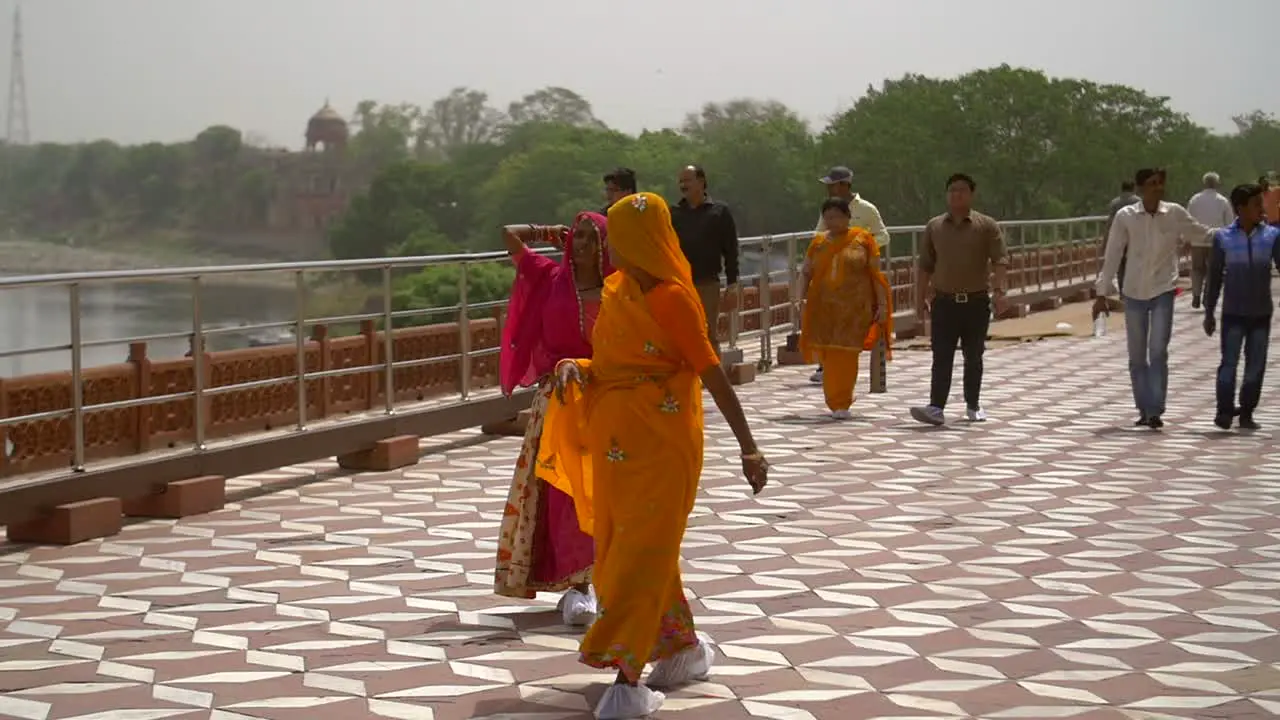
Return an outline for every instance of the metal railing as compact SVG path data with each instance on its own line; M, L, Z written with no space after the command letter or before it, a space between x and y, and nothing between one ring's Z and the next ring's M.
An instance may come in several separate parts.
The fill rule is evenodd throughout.
M472 365L477 358L499 353L499 347L473 349L470 319L477 310L500 312L506 300L472 304L468 298L468 273L480 264L510 262L506 251L471 254L73 273L0 278L0 292L28 288L62 288L69 299L69 342L0 352L0 358L37 353L70 352L71 407L0 419L0 430L24 423L70 417L72 429L72 469L83 472L86 462L85 423L87 413L138 408L176 401L193 401L194 441L188 451L199 453L208 447L205 399L223 394L296 382L298 396L295 432L308 431L308 381L358 374L381 373L384 385L382 414L396 413L395 372L400 369L456 361L460 370L454 403L466 403L472 396ZM759 300L757 307L745 309L741 301L729 315L728 348L747 352L743 343L757 342L760 364L771 364L775 334L799 332L800 263L812 231L742 238L742 288L755 287ZM190 341L193 370L192 390L86 405L84 351L89 348L183 339ZM81 298L87 286L147 282L186 283L190 289L190 329L135 337L85 340ZM270 331L292 330L296 347L296 371L293 375L205 387L206 341L220 334ZM227 327L207 327L202 300L207 288L224 278L249 274L290 274L294 305L293 319ZM382 324L382 362L324 370L306 370L309 328L357 323L364 321ZM1105 217L1002 222L1011 255L1037 250L1036 275L1042 289L1040 256L1044 250L1065 254L1098 240ZM307 317L308 280L319 274L380 272L381 309L357 314ZM391 329L400 321L444 314L458 319L458 353L397 361ZM395 273L441 266L458 267L458 302L452 306L395 310ZM913 263L903 262L916 257L924 226L889 227L892 240L883 252L883 263L897 275L906 263L908 280L893 287L897 296L915 282ZM777 281L787 287L785 304L774 304L772 290ZM776 326L772 321L778 310L785 310L786 322ZM744 321L758 315L754 330L743 330ZM900 313L912 313L911 303L897 308Z

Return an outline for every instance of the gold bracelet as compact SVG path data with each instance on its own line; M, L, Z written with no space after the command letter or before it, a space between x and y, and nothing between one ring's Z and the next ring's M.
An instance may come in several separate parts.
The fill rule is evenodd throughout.
M745 460L754 461L764 461L765 459L763 453L757 450L756 452L750 453L745 453L741 455L741 459Z

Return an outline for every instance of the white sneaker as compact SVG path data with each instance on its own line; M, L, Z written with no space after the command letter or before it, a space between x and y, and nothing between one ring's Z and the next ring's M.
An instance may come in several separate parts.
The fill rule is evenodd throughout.
M844 421L851 420L853 417L852 411L845 409L847 410L840 410L832 411L831 415L832 419L839 421Z
M980 407L976 408L968 408L966 411L966 417L969 422L982 422L987 421L988 417L984 410Z
M597 616L598 610L594 589L592 587L587 595L575 589L571 589L564 593L558 604L558 609L562 614L564 624L573 627L587 627L594 623Z
M653 687L673 688L708 679L712 665L716 656L714 641L707 635L698 631L698 645L685 649L673 656L660 660L646 678L646 684Z
M629 720L647 717L661 709L665 697L663 693L652 690L644 685L633 686L622 684L612 684L599 702L594 713L599 720Z
M823 384L823 369L819 369L810 376L809 381L814 384Z

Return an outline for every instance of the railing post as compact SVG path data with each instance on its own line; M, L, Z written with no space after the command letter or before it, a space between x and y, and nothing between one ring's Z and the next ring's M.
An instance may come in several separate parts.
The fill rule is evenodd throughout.
M1037 290L1043 290L1043 264L1041 255L1041 251L1043 247L1043 227L1038 225L1035 228L1035 274Z
M871 350L871 364L869 369L871 393L883 393L887 391L887 347L891 339L881 335ZM885 275L889 285L887 299L892 306L893 287L892 274L892 237L889 242L885 246L885 251L881 256L881 270Z
M383 335L384 369L384 413L390 415L394 413L395 396L394 375L394 349L392 273L392 267L388 265L383 267L382 272L383 317L384 323Z
M1053 242L1054 288L1056 289L1062 286L1062 266L1061 259L1064 246L1060 237L1060 226L1056 223L1051 226Z
M737 300L729 314L729 333L728 344L730 350L737 350L738 339L741 319L740 316L744 295L739 291ZM716 329L718 334L718 328L719 316L709 322L711 327ZM727 294L728 288L725 289Z
M150 361L147 356L147 342L132 342L129 346L129 353L128 360L134 367L134 372L137 391L134 397L142 398L150 395L151 380ZM152 422L152 415L155 409L154 405L146 405L136 408L135 425L136 440L135 445L136 452L141 453L150 451L150 442Z
M796 237L793 235L788 237L786 247L788 288L787 295L789 319L792 334L797 336L800 332L800 312L799 307L800 279L798 255L798 245Z
M318 370L324 372L332 369L331 350L327 326L319 324L312 327L310 335L311 340L317 344L319 356L318 361ZM328 416L331 403L331 393L333 385L332 377L324 377L318 381L318 403L317 416L323 418Z
M765 371L772 367L772 345L771 338L772 316L772 304L770 274L770 265L772 241L771 236L766 235L762 241L761 250L761 267L758 282L758 293L759 327L761 334L759 369Z
M0 426L0 459L0 478L9 475L11 459L16 449L9 436L9 426ZM0 376L0 418L9 418L8 397L5 387L5 379Z
M85 468L85 432L83 387L84 383L82 362L83 356L81 318L81 288L79 283L72 283L69 288L71 362L73 446L73 471L83 472Z
M1097 238L1096 243L1094 276L1096 277L1101 274L1101 271L1105 262L1105 251L1107 240L1107 224L1099 221L1096 233Z
M300 270L295 273L295 324L294 328L296 351L297 415L296 430L300 432L305 431L307 420L306 364L306 342L305 321L306 291L304 271Z
M910 307L913 312L918 310L917 305L919 297L919 285L920 281L919 272L919 236L917 231L912 230L910 235L911 257L908 272L909 285L908 290ZM923 327L921 331L923 334Z
M468 264L464 262L460 264L459 283L459 314L458 318L459 338L459 368L460 374L459 383L460 397L464 401L469 398L471 386L471 331L469 317L468 286Z
M1084 281L1083 267L1081 263L1081 247L1079 234L1073 222L1070 226L1071 267L1068 285L1075 283L1075 275L1077 271L1081 272L1081 280Z
M375 366L377 358L377 334L375 321L371 319L365 319L360 322L360 333L364 341L362 347L364 354L364 360L361 364L367 366ZM368 411L373 409L377 393L377 370L371 370L359 377L365 384L365 407Z
M202 291L201 276L194 276L192 280L192 333L191 348L193 379L193 402L194 450L201 453L206 447L206 415L204 402L205 360L201 297Z

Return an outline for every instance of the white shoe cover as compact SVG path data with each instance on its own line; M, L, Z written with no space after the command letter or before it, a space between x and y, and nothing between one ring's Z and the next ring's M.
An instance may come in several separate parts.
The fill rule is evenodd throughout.
M665 697L663 693L652 690L644 685L633 686L622 684L612 684L595 709L595 717L601 720L629 720L647 717L661 709Z
M562 614L563 622L566 626L581 627L587 627L594 623L598 611L594 588L586 595L575 589L570 589L561 598L558 607Z
M693 682L707 680L716 655L714 641L706 633L698 632L699 645L687 648L675 655L661 660L656 664L646 680L647 685L662 688L674 688Z

